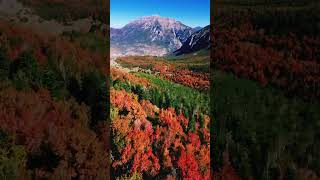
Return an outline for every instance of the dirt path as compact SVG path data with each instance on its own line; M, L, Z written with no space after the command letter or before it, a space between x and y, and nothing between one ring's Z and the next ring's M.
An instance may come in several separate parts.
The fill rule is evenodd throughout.
M116 57L111 57L110 62L110 63L111 68L115 68L128 72L134 71L132 69L126 68L122 66L118 63L116 61Z

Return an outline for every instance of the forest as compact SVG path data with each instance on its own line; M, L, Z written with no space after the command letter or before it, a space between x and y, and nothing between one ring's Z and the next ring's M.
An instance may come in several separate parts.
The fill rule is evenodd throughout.
M109 146L109 131L107 121L108 113L108 90L106 85L108 70L104 68L107 53L94 48L84 46L81 42L83 38L89 38L89 35L80 35L72 38L68 35L60 36L51 36L40 34L36 34L26 27L22 27L1 19L0 24L0 107L0 179L46 179L50 178L69 179L106 179L109 175L108 153L105 153ZM96 39L103 38L102 34L97 32L90 35Z
M209 106L209 96L208 92L209 84L209 74L204 72L190 71L192 64L186 65L181 65L178 61L184 61L191 57L185 57L177 59L170 58L146 56L129 56L127 57L120 57L116 60L122 67L111 67L110 93L111 113L111 157L112 161L111 176L117 179L175 179L179 178L188 179L210 179L210 127ZM198 57L202 60L200 64L204 64L210 59ZM203 55L208 57L208 51ZM130 67L130 72L125 69Z
M318 130L320 119L319 105L320 101L319 92L320 69L319 62L320 55L319 46L319 13L320 3L313 1L286 1L282 2L268 1L220 1L220 7L214 15L213 36L211 54L211 82L210 86L211 96L211 116L215 118L210 129L214 132L211 147L216 147L211 150L213 154L211 161L214 172L222 174L216 179L225 179L223 174L226 164L232 166L238 176L242 179L319 179L320 174L319 153L319 135Z

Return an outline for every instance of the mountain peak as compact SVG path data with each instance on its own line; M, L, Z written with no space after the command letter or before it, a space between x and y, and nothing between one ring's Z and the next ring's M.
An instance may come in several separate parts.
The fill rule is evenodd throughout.
M175 19L167 17L163 17L158 14L154 14L156 15L143 16L137 19L137 20L142 19L170 19L175 20Z
M142 45L146 45L146 47L153 47L157 46L157 49L165 49L166 53L171 52L181 47L183 42L190 36L193 32L192 28L187 26L180 22L172 18L162 17L159 15L153 15L149 16L145 16L135 20L126 25L118 31L111 30L111 42L112 46L116 46L120 47L127 46L131 48L123 47L123 51L130 51L136 47L136 51L140 50ZM151 52L153 53L155 48L151 49L146 49L145 53Z
M163 17L159 15L153 15L149 16L144 16L133 21L130 23L153 23L157 22L161 24L171 24L169 25L174 24L182 24L182 23L172 18L164 17Z

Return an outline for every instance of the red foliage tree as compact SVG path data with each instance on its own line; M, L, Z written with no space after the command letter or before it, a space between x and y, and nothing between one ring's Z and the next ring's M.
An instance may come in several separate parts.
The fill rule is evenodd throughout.
M210 179L210 152L209 137L201 139L198 134L204 133L209 136L208 122L209 118L205 117L205 128L197 128L195 133L187 133L185 128L188 124L188 119L181 114L177 115L173 108L163 109L159 109L148 101L144 100L139 102L137 96L123 90L122 91L111 89L110 96L112 107L116 113L113 117L111 125L116 147L116 151L121 154L113 162L113 167L125 170L126 166L130 168L131 173L141 173L151 176L155 176L165 169L171 173L175 168L180 169L181 173L177 175L169 174L167 178L173 178L176 176L188 177ZM153 118L156 122L150 122L147 118Z
M105 151L105 148L95 133L86 127L86 123L88 118L84 112L88 109L84 106L80 106L71 101L66 103L60 102L54 102L51 98L48 91L40 89L37 93L33 92L20 92L10 88L0 91L0 117L1 129L11 135L15 136L17 144L26 146L27 152L30 156L43 154L42 151L48 151L41 148L45 145L53 152L52 157L42 157L57 159L58 162L55 166L53 162L42 163L41 165L34 166L34 162L30 160L29 167L35 171L37 178L59 177L63 174L65 180L74 177L78 177L81 179L88 179L105 178L108 174L107 170L108 166L108 155ZM52 171L47 167L53 167Z

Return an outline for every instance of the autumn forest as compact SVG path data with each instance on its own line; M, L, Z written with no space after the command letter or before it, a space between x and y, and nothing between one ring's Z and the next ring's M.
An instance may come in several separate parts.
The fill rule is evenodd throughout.
M35 179L54 180L140 180L144 179L161 180L243 180L316 180L320 179L320 44L320 3L314 0L218 0L214 2L207 0L174 1L170 0L153 1L109 0L0 0L0 180L31 180Z

